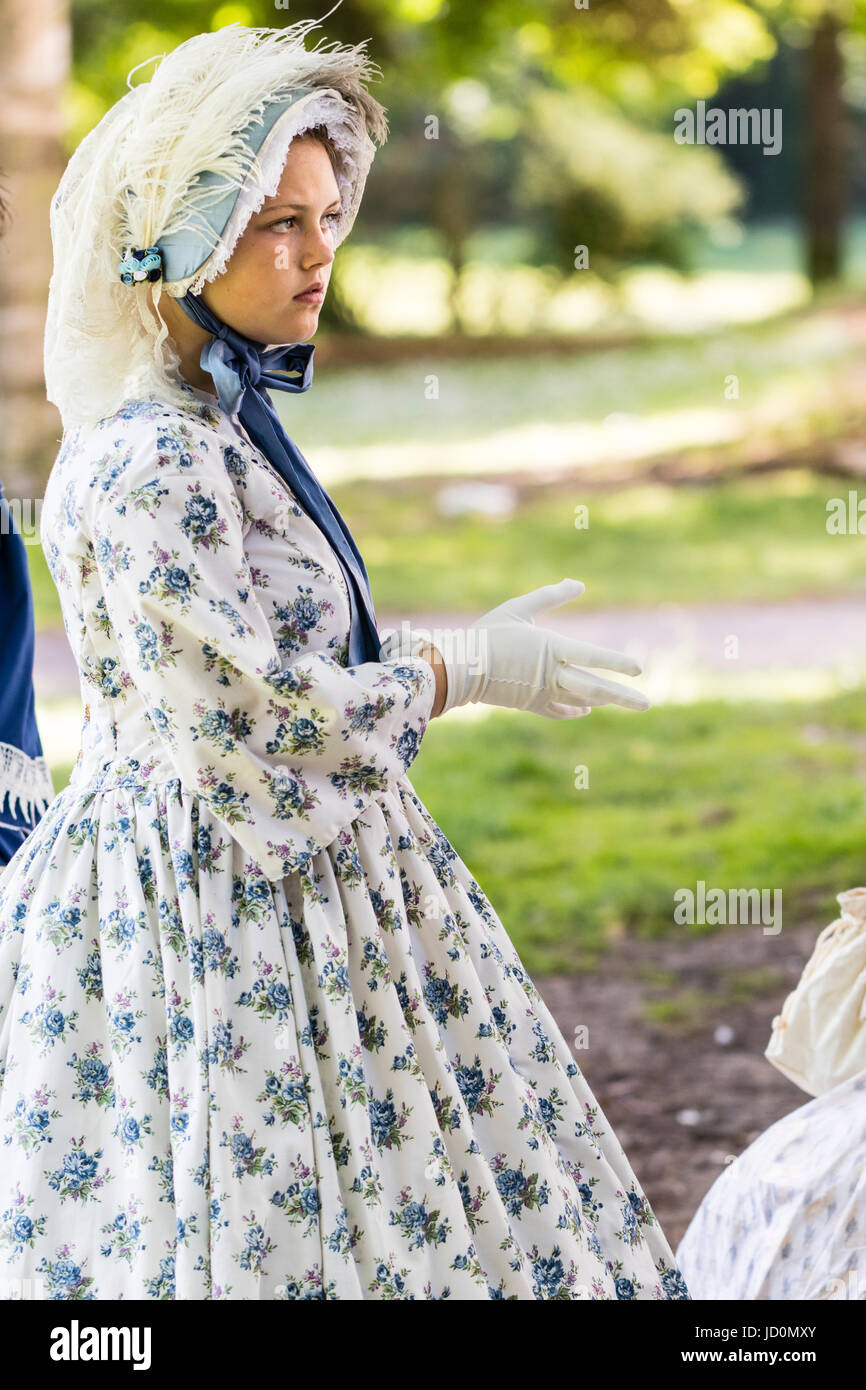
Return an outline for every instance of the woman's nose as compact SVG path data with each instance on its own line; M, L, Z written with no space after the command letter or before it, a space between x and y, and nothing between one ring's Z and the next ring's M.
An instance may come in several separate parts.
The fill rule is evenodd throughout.
M328 265L334 260L335 250L332 243L332 233L327 229L319 229L312 232L303 249L303 259L307 265Z

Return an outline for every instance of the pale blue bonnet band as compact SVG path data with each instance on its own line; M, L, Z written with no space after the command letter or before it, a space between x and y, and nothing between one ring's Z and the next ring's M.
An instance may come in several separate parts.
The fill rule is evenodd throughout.
M198 272L213 253L230 219L239 191L238 187L219 174L206 170L197 176L195 183L199 188L225 186L224 196L206 208L196 210L199 226L183 228L159 238L159 247L162 254L162 280L169 283L185 280ZM317 90L311 87L295 88L286 98L268 103L260 121L252 122L243 133L250 152L250 164L258 156L280 117L302 98Z

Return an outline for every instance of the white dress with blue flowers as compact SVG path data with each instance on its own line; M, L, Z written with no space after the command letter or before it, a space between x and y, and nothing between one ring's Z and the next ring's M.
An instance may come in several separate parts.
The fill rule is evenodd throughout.
M434 671L422 658L348 665L349 598L335 552L264 457L212 399L190 388L188 408L135 399L94 428L66 435L43 499L42 540L79 667L85 710L81 750L71 778L0 877L0 1295L57 1299L688 1299L670 1248L622 1150L485 894L417 796L408 777L435 700Z

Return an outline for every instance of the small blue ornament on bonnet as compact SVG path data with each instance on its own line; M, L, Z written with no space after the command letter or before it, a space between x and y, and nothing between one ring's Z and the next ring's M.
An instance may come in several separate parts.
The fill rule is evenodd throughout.
M162 278L162 255L159 246L126 249L118 267L118 272L122 283L129 285L144 281L154 282Z

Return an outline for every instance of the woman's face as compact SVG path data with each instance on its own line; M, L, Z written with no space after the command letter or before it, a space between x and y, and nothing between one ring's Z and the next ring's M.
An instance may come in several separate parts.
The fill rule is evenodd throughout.
M201 297L211 310L233 329L260 343L277 345L305 341L315 333L334 258L333 231L340 212L339 188L327 150L315 137L299 136L291 142L278 190L249 221L221 275L204 286ZM318 294L307 300L297 297L318 285Z

